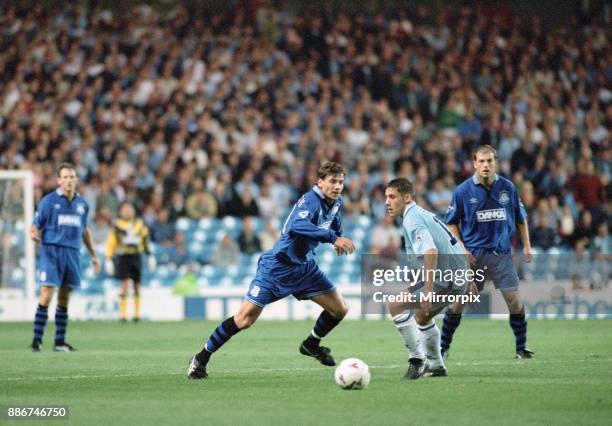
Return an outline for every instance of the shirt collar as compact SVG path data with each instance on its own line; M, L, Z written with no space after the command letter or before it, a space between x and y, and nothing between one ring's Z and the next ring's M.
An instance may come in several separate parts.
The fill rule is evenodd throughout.
M65 195L61 188L58 187L56 190L57 195L65 197ZM81 195L77 192L75 192L73 199L79 196Z
M313 190L320 198L325 200L325 197L320 188L316 185L314 185L313 188Z
M482 185L481 183L478 179L476 173L474 173L472 177L472 180L475 185ZM499 176L496 172L495 177L493 182L494 182L498 181L499 177Z
M405 217L408 211L415 206L416 206L416 202L414 201L410 201L405 207L403 214L403 217Z

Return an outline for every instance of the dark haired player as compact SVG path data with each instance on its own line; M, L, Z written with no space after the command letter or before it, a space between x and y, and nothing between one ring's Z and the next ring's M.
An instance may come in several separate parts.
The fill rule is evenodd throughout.
M464 295L468 290L468 283L435 276L435 270L461 272L463 277L468 269L468 263L463 246L451 233L447 226L432 213L417 205L414 200L414 186L411 181L405 178L398 178L389 182L385 189L385 204L391 217L402 217L402 228L405 244L406 253L411 261L417 267L423 267L424 279L411 285L409 292L420 298L416 300L418 307L412 310L409 303L398 302L390 304L389 309L409 355L409 367L404 377L408 380L415 380L423 376L440 377L448 375L440 351L440 333L435 322L435 316L450 303L443 300L420 300L421 295L442 295L455 296Z
M280 239L271 250L263 254L259 260L256 275L250 285L244 301L236 314L219 324L209 338L203 349L191 359L187 372L188 379L202 379L207 377L207 367L210 357L236 333L253 325L266 305L291 295L301 300L309 299L320 305L323 309L313 329L299 347L299 351L304 355L316 358L322 364L328 366L336 365L328 347L320 346L320 342L346 315L348 308L343 298L326 276L318 267L314 259L314 250L321 243L332 243L338 254L353 253L356 247L352 241L342 236L341 215L343 204L341 193L344 185L345 169L337 162L326 162L319 167L317 184L299 199L293 207L283 227Z

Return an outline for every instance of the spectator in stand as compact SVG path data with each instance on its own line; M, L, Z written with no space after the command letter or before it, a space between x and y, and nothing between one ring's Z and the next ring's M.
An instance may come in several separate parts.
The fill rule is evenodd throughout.
M609 262L609 256L612 252L612 240L609 235L608 227L608 223L601 223L597 228L597 233L593 240L592 246L595 253L600 253L607 257Z
M170 221L174 222L178 219L186 216L184 198L180 191L176 191L171 194L170 200L169 211L170 217Z
M254 222L252 217L245 217L243 220L243 230L239 236L238 241L239 247L241 252L245 254L252 255L261 252L262 250L260 238L255 234L254 226Z
M205 187L201 187L191 194L187 199L185 203L185 210L187 217L195 220L199 220L203 218L209 218L216 217L217 213L217 203L214 197L206 191Z
M233 199L230 202L228 208L228 215L235 216L241 218L248 216L259 216L259 208L251 192L251 188L247 186L243 190L241 194L235 194Z
M400 248L400 241L398 229L394 226L392 217L388 214L384 216L382 223L377 224L372 230L370 241L370 254L391 256L397 253Z
M229 234L224 234L218 245L215 249L211 261L211 263L216 266L223 267L235 265L238 265L240 260L240 250L236 242L233 240Z
M452 191L445 187L444 186L443 179L439 178L434 180L433 186L431 190L426 193L426 198L429 204L437 215L443 217L445 214L451 202L452 198Z
M567 246L572 246L572 237L575 229L574 222L574 218L570 206L566 204L562 209L561 219L560 220L559 233L562 239L563 244Z
M516 171L530 184L531 207L537 200L555 195L563 208L568 205L575 219L590 209L594 226L610 220L610 126L612 114L609 65L610 40L601 16L591 16L570 26L533 30L532 24L505 9L444 5L435 23L427 6L419 6L417 13L403 3L375 5L374 10L339 19L329 11L319 10L317 19L305 20L286 1L247 12L242 6L208 13L182 2L161 13L151 6L137 5L120 14L71 2L28 8L17 2L0 7L0 31L7 42L0 52L0 163L5 169L35 168L37 201L52 188L54 165L74 155L94 215L103 210L115 211L126 198L148 211L170 210L169 224L186 215L184 204L197 189L198 178L203 178L218 204L217 216L273 216L263 202L269 196L277 201L277 216L284 216L297 194L312 185L313 172L322 158L337 158L358 174L361 184L345 194L356 199L359 213L382 221L380 183L394 175L412 178L425 195L437 180L451 175L451 187L469 176L471 153L478 144L491 143L499 149L500 173L520 184ZM79 16L79 27L65 29L72 16ZM257 202L268 180L270 185L258 209Z
M603 189L601 179L594 174L594 165L592 161L585 158L583 158L578 161L578 173L575 178L573 184L574 196L575 200L586 208L591 210L600 208L603 201Z
M159 212L157 219L150 228L151 230L151 238L153 242L166 245L166 243L174 240L176 234L174 224L170 220L170 214L168 209L162 208Z
M273 221L270 220L266 222L265 228L262 233L260 237L261 245L261 251L267 251L273 248L274 244L275 244L279 237L279 231L275 225Z
M184 269L186 268L190 270L198 263L198 258L196 253L194 253L186 247L185 234L182 232L177 232L173 241L173 244L166 248L165 252L162 259L162 263L166 263L177 269Z
M581 215L580 219L572 235L572 239L575 245L578 241L582 241L587 247L591 244L591 239L595 233L593 226L591 213L586 209Z
M557 245L558 243L558 238L557 234L554 229L550 226L549 221L549 215L543 215L539 217L535 227L531 233L532 235L532 242L533 246L542 249L544 252Z

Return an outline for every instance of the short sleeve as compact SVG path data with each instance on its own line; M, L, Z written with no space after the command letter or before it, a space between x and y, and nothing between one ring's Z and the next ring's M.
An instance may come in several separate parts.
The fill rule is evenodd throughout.
M89 213L90 209L88 204L86 202L85 205L85 213L83 216L83 228L86 228L88 225L89 217Z
M527 218L527 213L525 208L521 200L515 187L514 186L513 195L514 212L516 223L520 223L524 222Z
M463 205L461 201L460 190L454 190L452 198L451 203L449 207L445 216L445 224L454 224L458 225L462 221L463 215Z
M412 252L417 255L423 255L428 250L436 247L434 243L433 238L426 225L422 221L413 219L406 218L403 224L406 235L412 248Z
M33 225L38 229L43 229L47 221L48 215L47 207L48 203L46 198L43 198L39 204L34 216Z

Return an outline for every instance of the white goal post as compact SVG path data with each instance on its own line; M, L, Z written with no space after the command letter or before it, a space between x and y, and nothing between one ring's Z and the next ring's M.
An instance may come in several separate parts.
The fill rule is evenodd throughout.
M33 303L35 292L35 249L33 241L29 237L29 228L33 221L34 209L34 183L32 170L0 170L0 233L1 237L0 242L0 289L22 289L27 301Z

